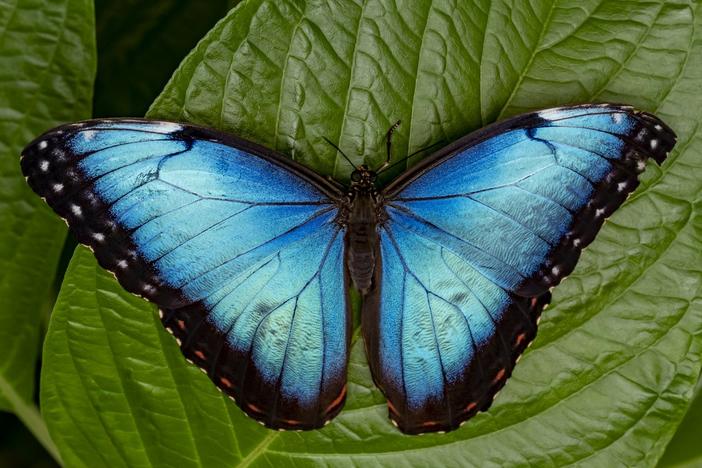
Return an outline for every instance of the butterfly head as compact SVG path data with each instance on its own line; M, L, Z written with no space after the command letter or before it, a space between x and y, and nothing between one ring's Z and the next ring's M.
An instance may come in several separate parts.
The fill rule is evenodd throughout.
M377 175L375 171L370 170L364 163L351 173L351 186L355 191L360 192L371 191L375 190L375 183Z

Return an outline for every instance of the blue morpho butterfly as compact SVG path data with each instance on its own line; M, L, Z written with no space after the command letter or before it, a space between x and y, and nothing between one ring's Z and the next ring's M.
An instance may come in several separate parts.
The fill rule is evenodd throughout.
M538 317L550 298L549 290L573 270L582 248L590 244L603 222L635 188L649 156L661 164L675 143L675 133L655 116L624 106L605 104L557 108L515 117L466 136L422 161L382 189L375 186L376 173L363 165L353 172L349 188L331 181L273 151L237 137L188 124L132 119L96 120L65 125L45 133L24 150L21 166L30 186L66 221L79 241L91 247L101 265L114 273L124 288L159 305L164 325L176 336L186 357L197 365L250 416L271 428L310 429L321 427L339 412L345 400L351 328L348 288L352 282L363 296L362 329L373 378L388 400L389 416L404 433L452 430L479 411L487 409L511 373L518 357L535 337Z

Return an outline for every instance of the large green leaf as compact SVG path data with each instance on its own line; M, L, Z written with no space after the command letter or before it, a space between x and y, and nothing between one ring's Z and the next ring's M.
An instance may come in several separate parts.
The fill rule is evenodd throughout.
M274 147L322 172L345 180L350 170L321 139L322 135L337 141L357 162L382 160L382 136L392 122L403 119L395 148L397 157L441 139L450 139L494 120L529 108L596 100L624 101L657 113L680 134L680 143L661 170L651 164L638 191L606 225L571 277L555 290L554 306L545 313L540 334L489 412L480 415L456 432L415 437L402 436L387 420L384 402L370 380L360 343L354 344L349 399L344 411L324 430L304 433L272 432L250 421L195 368L185 363L172 339L161 329L152 306L123 292L109 274L101 271L86 249L79 249L67 275L47 338L42 399L50 429L70 466L135 466L436 465L458 463L465 465L655 465L685 412L699 374L702 348L702 203L702 135L697 131L702 118L702 32L697 3L611 0L489 1L278 1L245 1L218 24L186 59L150 111L150 116L192 121L225 129Z
M0 344L0 408L19 411L33 395L36 362L40 343L41 312L51 305L50 290L55 276L58 259L67 229L29 189L20 173L19 154L25 145L43 131L62 122L89 117L96 59L93 26L93 8L90 0L56 0L45 2L30 0L0 1Z

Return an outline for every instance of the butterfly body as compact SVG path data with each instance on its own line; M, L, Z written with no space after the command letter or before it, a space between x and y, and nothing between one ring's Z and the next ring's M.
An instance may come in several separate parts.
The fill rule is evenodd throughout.
M580 254L602 225L635 188L649 158L661 164L675 144L675 133L654 115L616 104L588 104L527 113L466 136L417 164L386 187L375 187L375 173L363 165L351 174L351 185L344 189L278 153L235 136L189 124L133 119L96 120L57 127L36 139L23 152L21 166L29 184L67 222L78 241L92 248L101 266L113 272L124 288L159 305L164 326L177 338L185 357L205 371L214 383L254 419L274 429L312 429L324 426L344 405L352 323L349 289L352 283L362 294L361 327L373 379L388 400L389 417L406 434L452 430L489 405L511 374L518 358L536 336L538 318L550 298L550 290L573 270Z
M352 173L350 192L346 202L347 206L342 211L342 225L346 226L347 267L354 285L363 295L367 294L372 285L372 280L376 261L378 242L378 225L384 218L381 198L375 185L376 174L365 166L361 167Z

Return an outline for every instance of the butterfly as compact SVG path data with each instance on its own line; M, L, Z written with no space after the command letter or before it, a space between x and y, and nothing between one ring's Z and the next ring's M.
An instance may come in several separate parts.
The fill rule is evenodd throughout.
M270 428L307 430L322 427L339 413L345 401L352 320L349 292L351 284L362 293L362 334L373 379L387 399L390 420L407 434L453 430L478 412L487 409L512 372L517 359L536 336L538 318L550 299L550 290L572 271L583 248L590 244L603 223L637 186L648 157L661 164L675 144L675 133L655 116L616 104L588 104L544 110L515 117L469 134L414 165L385 187L377 187L377 172L363 165L354 169L348 187L328 179L274 151L232 135L190 124L134 119L93 120L60 126L38 137L22 152L21 167L30 186L66 221L77 240L91 248L102 267L113 272L124 288L158 305L164 326L175 336L186 358L201 368L247 414Z

